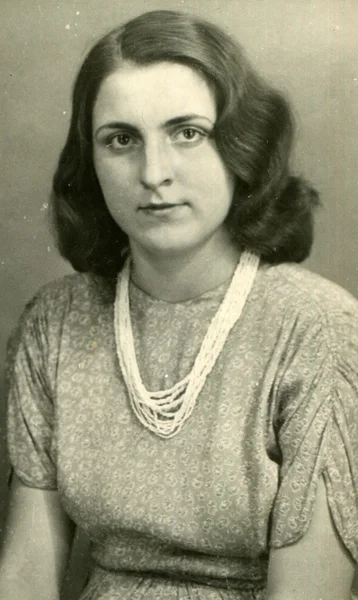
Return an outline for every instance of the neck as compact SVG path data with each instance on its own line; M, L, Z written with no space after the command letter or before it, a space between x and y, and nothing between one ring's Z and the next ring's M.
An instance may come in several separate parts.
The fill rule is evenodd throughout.
M177 254L169 255L165 253L152 254L140 252L135 248L131 247L132 257L132 279L137 286L147 293L156 298L170 302L180 302L192 299L220 285L231 277L238 263L240 252L230 244L225 248L218 249L214 252L204 248L189 251L184 254Z

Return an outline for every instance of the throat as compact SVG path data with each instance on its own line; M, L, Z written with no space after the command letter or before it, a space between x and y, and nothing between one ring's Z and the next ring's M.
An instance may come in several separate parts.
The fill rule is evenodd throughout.
M136 286L149 295L160 300L173 303L184 302L195 298L219 286L231 278L239 260L239 252L235 250L225 255L216 256L214 260L205 257L201 260L194 260L190 257L177 259L169 259L153 261L133 258L131 279Z

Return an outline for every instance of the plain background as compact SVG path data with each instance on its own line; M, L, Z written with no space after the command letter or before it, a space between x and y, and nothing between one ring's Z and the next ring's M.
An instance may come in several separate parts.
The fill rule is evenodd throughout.
M86 52L94 41L109 28L142 12L159 8L186 10L213 20L238 39L244 46L254 65L292 99L297 120L297 135L293 160L294 168L313 182L320 191L324 206L318 213L316 245L307 266L345 287L358 297L358 270L356 257L358 249L357 173L358 163L358 0L57 0L1 0L0 21L2 25L0 79L1 182L0 191L0 363L3 364L6 341L25 303L42 284L72 270L57 255L48 227L48 199L53 171L66 134L70 113L69 99L72 81ZM0 409L1 452L0 457L0 527L3 518L6 495L6 466L4 436L5 410L2 402Z

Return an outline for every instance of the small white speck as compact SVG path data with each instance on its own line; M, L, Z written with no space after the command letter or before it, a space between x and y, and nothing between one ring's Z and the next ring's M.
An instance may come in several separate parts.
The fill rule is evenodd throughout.
M65 29L68 30L70 29L70 24L66 24Z
M80 11L76 11L76 14L77 16L80 15Z
M51 249L50 246L47 246L47 252L50 252Z
M48 209L48 202L47 204L46 202L42 204L41 211L44 211Z
M5 261L2 261L1 263L2 265L5 264Z
M357 78L354 78L354 81L357 81Z
M63 115L66 115L67 113L67 111L63 111Z

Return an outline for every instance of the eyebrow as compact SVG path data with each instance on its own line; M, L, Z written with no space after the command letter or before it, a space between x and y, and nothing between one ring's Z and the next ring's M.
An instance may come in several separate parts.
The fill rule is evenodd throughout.
M214 125L212 120L205 116L194 113L190 113L182 116L175 117L161 124L161 127L165 128L185 123L189 121L198 119L206 121L212 125ZM136 132L138 131L138 128L128 123L120 121L111 121L104 124L97 128L95 135L97 135L101 130L106 129L118 129L123 128L129 131Z

